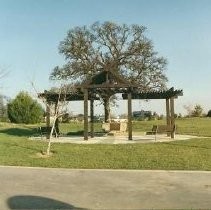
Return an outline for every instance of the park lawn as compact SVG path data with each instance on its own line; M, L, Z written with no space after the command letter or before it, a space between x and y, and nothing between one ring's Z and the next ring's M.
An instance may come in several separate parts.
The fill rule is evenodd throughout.
M197 118L182 118L176 119L175 123L176 125L176 133L179 134L183 134L200 136L204 136L211 137L211 118L199 118L195 117ZM166 124L166 121L164 120L156 120L152 121L137 121L133 123L133 131L149 131L155 123L157 125L163 124Z
M178 118L180 119L176 119L176 133L181 134L182 134L211 137L211 118ZM151 130L153 125L167 124L165 120L151 120L149 121L134 121L133 124L133 131L136 132L144 132L149 131ZM83 124L81 123L74 123L66 124L68 123L64 124L61 124L61 132L66 133L70 131L74 131L83 130ZM101 132L101 123L95 123L95 131L99 132L100 130Z
M195 119L194 126L190 132L199 132L199 135L206 134L207 138L198 138L186 141L177 141L166 143L157 143L117 145L99 144L88 145L68 144L62 144L56 143L52 144L52 149L53 155L47 159L39 156L40 152L46 150L47 142L35 141L29 140L28 137L35 134L36 132L35 126L18 125L5 124L0 126L0 165L43 167L72 168L88 168L93 169L97 168L102 169L150 169L173 170L211 170L211 142L210 119L199 118L201 119ZM181 120L176 122L177 123L182 132L187 131L185 127L189 128L190 120ZM135 129L139 130L143 129L142 122L138 122L134 125ZM151 127L152 124L163 123L162 121L152 122L147 120L147 129ZM200 129L201 124L204 125L202 131ZM73 129L82 129L78 127Z

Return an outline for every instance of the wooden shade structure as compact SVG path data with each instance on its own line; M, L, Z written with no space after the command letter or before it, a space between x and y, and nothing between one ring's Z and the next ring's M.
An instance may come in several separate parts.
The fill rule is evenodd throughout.
M127 94L128 106L128 139L132 141L132 97L131 99L132 92L132 88L138 88L138 85L130 83L117 73L106 70L104 70L94 76L89 80L88 80L78 87L79 88L83 89L84 95L84 140L88 140L88 100L91 95L97 96L95 95L97 94L101 95L103 94L107 94L111 96L117 93L122 93ZM91 129L91 137L95 136L94 135L94 128L93 124L94 114L94 109L93 105L94 103L94 99L93 97L90 101Z
M172 128L175 127L175 120L174 103L174 99L178 98L178 96L182 96L183 95L183 91L181 90L174 90L174 88L170 88L169 90L163 91L154 91L144 92L136 90L132 93L132 99L165 99L166 101L166 122L167 126ZM172 131L170 135L171 135L171 138L174 138L175 133L174 135L173 129L171 129ZM123 99L127 99L127 94L122 94Z
M44 93L40 93L38 97L44 97L48 103L55 103L59 100L74 101L84 101L84 140L88 140L88 132L89 128L88 119L88 101L90 101L90 118L91 116L90 127L91 137L94 137L94 101L100 99L98 95L107 94L111 96L118 93L122 93L123 100L128 100L128 140L132 140L132 99L166 99L166 122L169 127L175 126L174 111L174 100L179 96L183 95L183 90L174 90L174 88L164 91L151 91L145 92L141 90L137 84L132 84L125 79L117 73L107 70L103 70L91 78L80 85L76 86L76 92L63 94L53 93L46 91ZM50 126L48 118L50 119L49 109L47 110L47 126ZM174 138L174 134L175 133L171 132L171 138Z

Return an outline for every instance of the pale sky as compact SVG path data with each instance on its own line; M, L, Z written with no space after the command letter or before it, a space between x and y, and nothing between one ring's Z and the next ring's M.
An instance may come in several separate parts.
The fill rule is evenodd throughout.
M22 90L34 93L30 83L32 80L40 92L54 85L53 83L49 82L49 75L54 66L61 65L65 62L64 57L58 53L58 45L65 37L68 30L76 26L90 25L97 21L112 21L117 23L136 24L147 26L147 31L146 36L152 40L156 51L168 60L167 73L169 81L168 86L169 88L173 86L177 89L183 89L185 96L177 98L175 111L185 113L183 105L191 105L200 104L206 112L211 108L211 95L210 91L211 87L210 81L211 77L211 29L210 25L211 19L211 0L0 0L0 68L9 72L9 74L1 80L1 93L14 98L17 93ZM154 101L147 103L140 101L133 102L133 110L152 110L162 114L165 110L164 101ZM119 113L126 112L126 104L119 101L120 108L113 111ZM83 112L82 106L78 103L72 105L72 111L77 112Z

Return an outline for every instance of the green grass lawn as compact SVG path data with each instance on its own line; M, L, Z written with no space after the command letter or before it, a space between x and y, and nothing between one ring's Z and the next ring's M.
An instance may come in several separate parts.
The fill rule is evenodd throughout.
M185 134L201 136L211 137L211 118L179 118L181 119L176 119L176 133L181 134ZM146 131L151 129L153 124L166 124L165 120L159 120L155 121L138 121L133 123L133 130L136 131Z
M154 169L177 170L211 170L211 120L207 118L196 118L194 119L181 119L176 121L177 127L178 128L177 132L181 134L192 134L201 136L205 136L208 138L201 138L184 141L178 141L166 143L144 144L111 145L105 144L84 145L72 144L62 144L56 143L52 144L52 149L53 155L48 158L42 158L37 155L42 151L45 151L47 146L47 142L33 141L28 139L29 136L36 134L36 126L17 125L7 124L0 124L0 165L31 166L51 167L74 168L83 168L126 169ZM142 121L133 123L134 131L145 131L151 129L152 124L161 124L166 123L163 121ZM83 129L82 124L66 124L61 126L64 131L69 129L72 131L77 131ZM96 123L96 130L100 130L100 125Z
M179 119L176 119L176 133L181 134L185 134L201 136L211 137L211 118L183 118ZM144 132L149 131L151 130L153 125L156 124L166 124L166 120L157 120L153 121L137 121L133 122L133 131L136 132ZM83 130L83 124L81 123L72 123L70 124L63 124L59 127L61 127L61 132L66 133L73 131L72 132L80 130ZM100 130L101 132L101 124L99 123L95 123L95 131L99 132Z

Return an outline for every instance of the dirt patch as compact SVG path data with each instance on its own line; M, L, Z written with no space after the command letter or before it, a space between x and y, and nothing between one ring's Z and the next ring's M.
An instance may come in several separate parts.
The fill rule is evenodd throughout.
M40 153L36 153L36 157L41 158L48 158L52 157L53 153L50 153L49 155L45 152L38 152Z

